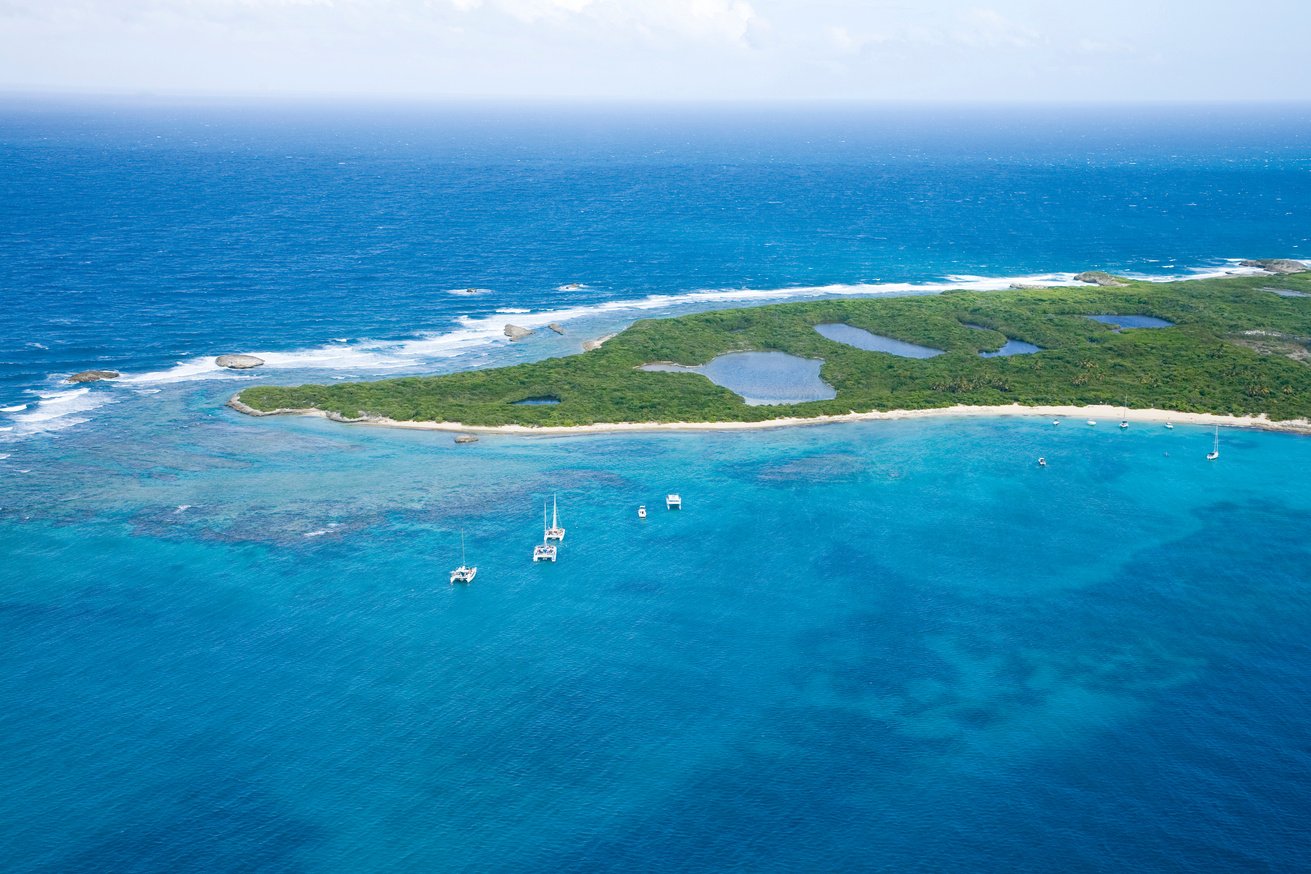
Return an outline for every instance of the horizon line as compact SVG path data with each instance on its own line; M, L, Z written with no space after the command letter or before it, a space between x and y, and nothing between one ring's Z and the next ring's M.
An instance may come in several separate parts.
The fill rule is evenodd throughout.
M1311 107L1311 98L1150 98L1146 99L1086 98L1063 100L1012 98L991 98L806 96L786 97L734 96L481 94L430 94L387 92L266 91L252 92L177 91L11 87L0 85L0 101L23 102L54 100L65 102L193 103L199 105L240 102L249 104L332 103L391 105L597 105L741 107L808 106L983 108L1147 108L1155 107L1200 108L1271 107Z

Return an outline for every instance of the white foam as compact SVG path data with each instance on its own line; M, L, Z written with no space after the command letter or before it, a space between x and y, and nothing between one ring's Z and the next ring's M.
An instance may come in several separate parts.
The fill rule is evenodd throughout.
M106 391L94 391L84 387L69 390L34 392L40 399L32 410L12 417L19 434L41 433L59 430L87 421L83 414L114 401L114 396Z
M568 283L563 285L558 286L555 290L564 292L569 291L583 290L591 288L587 284L579 283Z
M330 532L326 530L319 530L308 532L303 535L304 537L309 538L317 537L325 535Z
M3 460L8 458L12 456L8 453L0 453L0 460Z
M0 412L11 413L21 412L27 409L28 405L26 404L19 404L11 406L0 407Z
M498 308L492 316L459 316L454 330L425 334L399 341L360 340L344 346L342 337L320 346L281 352L249 351L266 362L264 366L250 371L235 371L219 367L212 356L193 358L166 370L124 377L120 382L141 385L206 380L252 380L270 371L287 370L367 371L378 372L421 368L433 362L509 344L504 332L505 315L515 315L515 324L532 329L543 328L551 323L600 317L612 323L654 312L676 314L725 306L762 304L805 299L939 293L948 290L989 291L1007 289L1013 284L1037 286L1081 286L1071 273L1050 273L1020 276L988 277L958 274L937 282L917 283L910 282L820 285L769 289L710 289L674 294L654 294L641 298L609 301L535 312L522 308ZM1262 273L1259 269L1238 267L1239 259L1227 259L1221 267L1196 268L1182 273L1165 276L1126 275L1139 280L1161 282Z

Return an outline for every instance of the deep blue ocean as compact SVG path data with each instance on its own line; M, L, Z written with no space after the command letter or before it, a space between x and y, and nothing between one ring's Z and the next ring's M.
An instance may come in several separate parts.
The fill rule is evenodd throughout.
M1311 107L1004 109L857 107L171 105L141 100L83 103L12 99L0 107L0 868L7 872L806 871L1293 871L1311 867L1311 438L1225 429L1221 461L1206 463L1212 434L1199 428L1053 426L1043 419L904 420L757 432L495 437L458 447L447 434L350 427L310 418L245 419L221 404L243 385L456 370L566 354L641 317L789 299L1006 286L1022 277L1062 283L1084 268L1163 278L1226 273L1243 257L1311 257ZM531 565L543 501L556 494L568 533L556 565ZM447 585L463 531L479 576L468 588ZM214 355L256 352L269 363L249 374L217 370ZM76 387L61 380L87 367L119 369L122 380ZM511 345L501 327L563 325ZM683 494L683 512L662 508L667 491Z

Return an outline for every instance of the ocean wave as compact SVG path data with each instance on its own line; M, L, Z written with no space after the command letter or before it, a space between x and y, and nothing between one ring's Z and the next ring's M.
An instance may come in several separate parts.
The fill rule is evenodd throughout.
M535 330L550 324L584 320L602 320L608 332L627 318L657 314L677 314L734 305L752 305L794 300L936 293L957 289L980 291L1002 290L1017 285L1078 287L1074 273L1047 273L998 277L953 275L936 282L899 282L787 287L770 289L710 289L680 293L659 294L534 312L523 308L502 308L487 316L460 316L453 330L423 334L408 339L383 341L364 339L344 345L339 337L329 344L281 352L250 351L266 363L254 371L235 371L219 367L210 356L181 361L174 368L124 377L120 382L137 385L223 379L233 381L259 379L265 372L283 370L371 371L382 372L421 368L432 362L488 350L510 343L504 333L505 315L513 315L515 324ZM1160 282L1262 273L1259 269L1237 267L1239 259L1227 259L1218 266L1201 267L1163 277L1124 273L1132 278Z
M0 412L13 413L22 412L28 408L28 404L18 404L12 406L0 407Z
M450 289L445 292L452 295L467 296L478 296L492 293L492 289L472 287L457 289Z
M557 286L556 290L564 292L569 291L585 290L590 288L589 285L581 283L569 283Z
M18 436L61 430L87 421L85 414L106 404L114 402L116 398L109 391L95 391L85 387L59 391L35 391L39 400L31 410L14 416L12 420Z

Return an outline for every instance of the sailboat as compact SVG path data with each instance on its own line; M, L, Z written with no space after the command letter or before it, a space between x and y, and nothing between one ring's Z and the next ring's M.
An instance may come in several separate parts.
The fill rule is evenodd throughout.
M553 493L552 516L551 526L545 530L545 538L547 541L554 540L562 542L565 536L565 528L558 526L558 506L555 495Z
M546 524L546 506L544 502L543 511L544 537L543 543L534 547L533 558L533 562L544 561L556 562L557 557L557 547L546 540L550 530Z
M1218 425L1215 428L1214 435L1213 450L1206 456L1207 460L1212 461L1219 459L1219 448Z
M477 573L477 567L468 567L465 552L465 543L464 532L462 529L461 534L461 565L450 572L450 583L471 583L474 579Z
M1127 418L1127 412L1128 408L1127 403L1127 397L1123 409L1122 418L1118 426L1122 429L1127 429L1129 425Z

